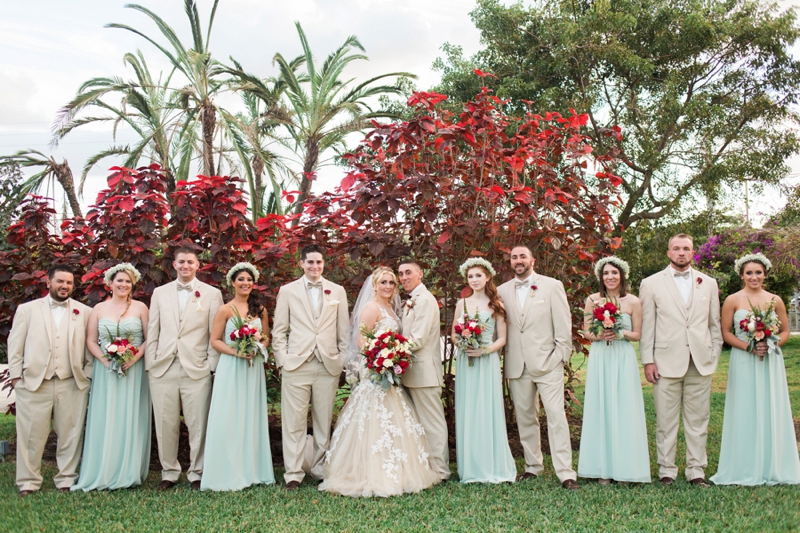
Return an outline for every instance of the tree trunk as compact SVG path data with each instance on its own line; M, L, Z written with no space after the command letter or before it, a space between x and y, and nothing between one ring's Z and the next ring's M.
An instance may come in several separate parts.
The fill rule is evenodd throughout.
M210 102L204 102L201 113L201 118L203 141L203 152L204 174L208 176L215 175L213 151L213 141L216 122L215 111Z
M61 185L67 197L72 213L74 217L82 217L82 212L77 198L73 176L72 172L66 159L64 159L63 163L59 164L51 156L51 164L56 178Z
M303 173L300 184L300 192L295 205L295 213L300 214L303 210L303 204L309 195L312 183L311 177L316 170L319 154L319 144L311 139L307 139L306 144L306 152Z
M264 162L261 156L257 152L251 159L252 168L254 176L254 181L255 189L252 193L254 198L254 204L259 213L253 213L258 217L264 212L263 199L263 190L262 177L264 170Z

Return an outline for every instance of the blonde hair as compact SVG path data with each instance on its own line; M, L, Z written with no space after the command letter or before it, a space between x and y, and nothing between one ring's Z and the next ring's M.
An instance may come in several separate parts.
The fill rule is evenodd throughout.
M109 279L112 283L119 273L124 273L128 275L131 282L131 289L126 297L127 303L126 310L119 316L121 317L125 315L130 308L132 303L132 295L136 284L140 277L139 272L131 264L125 263L127 264L117 265L116 271L111 272Z
M378 266L372 273L372 287L377 295L378 290L378 286L380 281L384 274L389 274L392 278L395 283L395 288L390 300L394 298L399 295L399 285L397 277L395 273L391 268L384 266Z

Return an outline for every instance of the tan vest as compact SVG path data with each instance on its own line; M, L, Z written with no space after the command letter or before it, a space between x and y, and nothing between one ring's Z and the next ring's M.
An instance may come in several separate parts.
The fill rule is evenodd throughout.
M321 312L324 295L321 290L320 298L318 298L316 307L314 301L311 297L310 291L304 281L303 283L303 287L306 293L313 319L314 319L315 326L319 324L319 320ZM322 361L318 346L315 342L314 350L309 355L305 362L315 359L321 363Z
M52 379L55 375L60 379L67 379L73 377L69 355L69 323L71 313L67 311L63 315L58 328L55 327L52 318L52 313L50 314L51 328L52 333L51 338L51 349L50 358L45 376L45 379Z

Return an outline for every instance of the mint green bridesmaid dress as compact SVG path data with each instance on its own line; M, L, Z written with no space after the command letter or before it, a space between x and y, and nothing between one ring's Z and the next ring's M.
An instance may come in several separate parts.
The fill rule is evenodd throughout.
M201 481L201 490L224 491L240 490L255 484L274 484L275 480L270 447L268 420L266 383L263 355L255 356L252 368L247 360L222 353L215 374L206 434L204 470ZM227 342L235 328L232 319L228 319L223 338ZM249 324L261 331L261 320L256 318Z
M127 488L140 485L148 474L150 454L152 410L147 377L144 368L144 361L141 359L128 370L123 378L108 370L99 361L95 361L91 385L83 452L78 482L70 489L83 491ZM120 336L128 336L135 346L141 346L143 339L142 323L138 317L124 318L119 323ZM111 340L109 332L116 337L118 322L107 318L101 318L98 323L99 342L102 350Z
M461 483L492 483L513 482L516 478L516 466L509 447L503 399L502 375L498 353L494 352L474 359L473 367L468 365L469 359L465 353L459 353L456 364L455 403L456 425L456 450L458 474ZM481 311L480 315L488 326L481 339L488 339L483 345L491 344L496 323L490 311Z

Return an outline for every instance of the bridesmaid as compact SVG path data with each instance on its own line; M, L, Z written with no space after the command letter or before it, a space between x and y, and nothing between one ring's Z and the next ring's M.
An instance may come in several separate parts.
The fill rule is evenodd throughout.
M88 317L86 340L88 350L105 368L95 365L91 387L84 445L79 481L70 489L83 491L126 488L140 485L148 475L150 454L152 410L148 384L143 363L139 362L145 352L145 335L148 323L148 307L143 303L132 299L133 286L140 280L140 273L130 263L123 263L106 270L104 279L112 294L110 299L95 306ZM139 350L134 360L123 365L124 376L110 369L105 347L114 337L127 337Z
M516 466L509 447L503 401L502 376L498 351L506 345L506 312L492 280L495 271L489 262L481 258L471 258L461 265L459 271L469 284L471 295L457 303L451 337L455 343L455 327L458 320L466 312L473 316L477 310L487 326L481 337L481 346L480 350L470 349L459 353L456 365L455 399L457 468L461 483L492 483L513 482L516 478ZM498 340L492 342L494 332ZM469 366L468 361L473 360L473 366Z
M718 472L711 479L716 485L751 485L800 484L800 460L794 428L783 356L779 347L790 338L786 308L781 298L764 290L763 283L773 264L761 253L744 256L735 262L735 271L743 280L744 288L726 298L721 311L721 325L725 342L732 346L731 351ZM737 324L746 317L752 306L764 309L772 303L781 325L776 345L768 349L767 342L758 342L753 352L749 352L747 338Z
M642 308L639 298L627 292L626 279L629 273L629 265L622 259L612 256L599 261L594 268L601 289L587 298L585 305L584 337L592 342L588 359L578 473L580 477L597 479L601 485L608 485L611 481L645 483L651 482L649 455L642 388L636 353L631 343L640 339L642 323ZM621 315L622 329L619 338L613 330L606 330L598 337L589 332L594 305L609 300L617 304Z
M205 450L206 462L201 482L201 490L228 491L240 490L255 484L275 484L269 437L266 383L264 365L269 328L267 312L254 285L260 277L257 270L251 263L238 263L227 273L227 280L234 292L234 299L226 305L220 307L215 316L211 332L211 346L221 354L215 376L206 435ZM258 330L264 348L259 354L249 358L237 357L230 336L235 329L234 322L236 314L235 309L245 322Z

